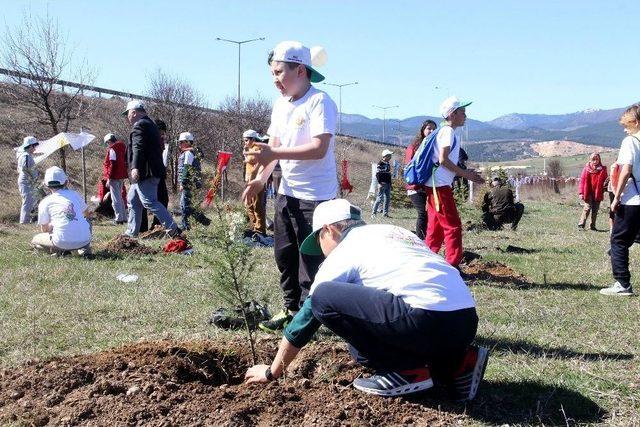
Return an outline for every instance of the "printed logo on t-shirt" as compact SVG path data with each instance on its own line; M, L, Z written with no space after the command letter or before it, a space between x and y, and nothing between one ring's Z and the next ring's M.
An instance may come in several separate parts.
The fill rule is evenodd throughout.
M298 116L295 120L295 125L299 128L300 128L304 125L305 121L305 118L302 116Z
M391 239L402 243L407 246L414 247L425 247L425 243L416 236L414 235L409 235L400 231L399 229L393 229L389 235Z
M66 219L70 221L77 221L73 203L70 202L70 203L66 205L64 210L63 212Z

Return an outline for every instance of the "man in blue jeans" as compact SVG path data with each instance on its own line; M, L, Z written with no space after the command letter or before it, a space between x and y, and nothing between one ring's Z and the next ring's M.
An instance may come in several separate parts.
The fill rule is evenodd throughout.
M139 233L142 220L143 207L152 212L167 230L167 234L172 237L180 236L181 232L166 207L161 204L158 199L158 187L160 180L164 179L166 172L162 158L163 148L158 127L147 115L144 105L141 101L133 100L127 103L126 110L122 114L127 116L128 121L132 128L127 149L129 176L131 184L127 196L129 212L128 217L128 225L125 235L135 238Z
M245 376L246 383L264 383L278 378L322 324L348 342L350 351L356 361L375 370L375 374L367 378L359 378L354 381L354 387L364 392L384 396L395 396L413 393L431 388L434 381L453 386L458 400L474 399L488 360L488 349L471 345L476 334L478 319L473 298L457 270L427 248L423 241L407 230L388 224L366 225L361 218L361 211L343 198L320 203L313 213L313 233L302 243L301 252L311 255L322 254L326 257L310 289L310 295L286 329L277 354L271 365L256 365L248 370Z

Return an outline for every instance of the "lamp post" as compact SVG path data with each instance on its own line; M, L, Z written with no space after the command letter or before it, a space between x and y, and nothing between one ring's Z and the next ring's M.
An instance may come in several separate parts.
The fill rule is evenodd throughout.
M240 81L241 59L241 48L242 44L260 40L265 40L265 37L263 37L252 39L240 41L231 40L218 37L216 37L216 40L226 42L233 43L237 44L238 48L238 87L237 100L238 108L240 108L241 95L240 94Z
M324 83L325 85L334 86L339 88L339 110L338 133L341 133L342 110L342 101L341 103L342 95L342 88L347 86L354 85L358 85L358 81L344 84Z
M389 109L394 108L398 108L399 106L400 105L389 106L383 107L375 105L372 106L383 110L383 129L382 142L384 143L386 142L385 138L386 130L386 110Z

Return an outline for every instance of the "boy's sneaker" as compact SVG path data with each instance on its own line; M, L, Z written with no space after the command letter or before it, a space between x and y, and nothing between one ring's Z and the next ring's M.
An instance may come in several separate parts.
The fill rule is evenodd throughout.
M617 280L611 287L601 289L598 293L605 295L631 296L634 295L631 285L627 288L621 285Z
M433 387L433 381L431 377L429 369L425 367L415 369L402 371L378 372L367 378L358 378L353 382L353 386L357 389L363 392L382 396L399 396L423 391Z
M458 400L465 401L474 399L484 375L488 360L489 350L484 347L471 345L467 350L463 361L461 367L454 376L454 385Z
M268 332L274 333L285 328L293 318L293 316L290 311L285 309L273 316L270 320L264 321L259 323L258 327L262 330Z

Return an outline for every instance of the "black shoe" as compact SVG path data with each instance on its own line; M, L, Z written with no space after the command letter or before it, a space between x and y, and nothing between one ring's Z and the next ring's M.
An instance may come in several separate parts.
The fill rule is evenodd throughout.
M594 231L598 231L597 230L595 225L591 225L590 228L590 230Z
M579 230L583 230L585 229L585 225L583 224L578 224L578 226L577 226Z
M376 372L374 375L366 378L358 378L354 380L353 385L355 388L366 393L384 396L399 396L419 392L433 387L433 381L427 367L421 367L416 369L401 371Z

